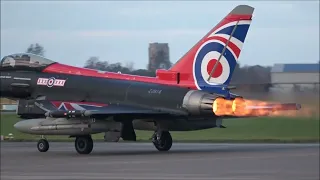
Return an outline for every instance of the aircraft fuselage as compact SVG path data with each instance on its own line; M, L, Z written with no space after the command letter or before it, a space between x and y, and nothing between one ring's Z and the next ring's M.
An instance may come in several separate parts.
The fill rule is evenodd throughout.
M151 108L158 111L166 110L182 116L173 115L161 116L157 115L140 117L127 115L126 118L132 119L137 121L133 123L136 129L153 130L155 127L151 122L157 121L174 120L167 124L167 129L181 131L202 129L216 127L216 117L213 112L210 104L203 107L201 100L206 96L216 96L203 92L190 90L190 89L153 83L148 83L133 81L84 76L78 75L56 74L27 71L1 71L1 96L14 99L20 99L20 107L21 111L17 113L22 116L26 114L32 115L43 114L46 112L40 110L32 103L37 102L91 102L104 104L114 108L120 107L122 108L127 106L139 108ZM34 108L38 111L29 110L25 110L25 105L22 101L26 101ZM66 106L56 107L63 110L71 110ZM148 121L139 121L139 119L147 119ZM197 98L191 98L191 93ZM118 118L120 122L123 115ZM191 100L194 102L189 102Z

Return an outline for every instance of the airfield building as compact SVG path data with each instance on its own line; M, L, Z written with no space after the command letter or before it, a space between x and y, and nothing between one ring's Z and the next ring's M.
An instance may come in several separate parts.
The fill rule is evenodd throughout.
M319 72L320 66L319 62L314 64L275 64L271 70L271 83L273 86L275 88L287 91L319 91Z
M16 108L17 101L16 103L16 101L5 98L0 98L0 110L15 110Z

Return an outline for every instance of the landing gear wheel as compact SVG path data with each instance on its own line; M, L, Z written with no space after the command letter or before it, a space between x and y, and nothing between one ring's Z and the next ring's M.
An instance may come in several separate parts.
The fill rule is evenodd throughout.
M91 137L92 136L78 136L77 138L76 136L75 143L75 147L76 151L80 154L87 154L91 153L91 152L93 148L93 141Z
M49 142L45 139L40 139L37 144L37 147L40 152L44 152L48 151L49 147Z
M158 149L156 150L162 151L166 151L170 150L170 149L172 146L172 138L171 134L167 131L164 131L159 134L158 133L158 132L155 133L153 138L153 142L154 146Z

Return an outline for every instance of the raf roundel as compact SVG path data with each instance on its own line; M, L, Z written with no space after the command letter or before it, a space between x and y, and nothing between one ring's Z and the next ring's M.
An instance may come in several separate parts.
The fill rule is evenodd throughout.
M218 40L207 40L198 50L198 51L195 56L194 65L194 74L198 85L199 84L216 85L223 84L229 79L230 71L230 67L229 63L227 59L229 58L233 58L234 57L230 57L230 52L225 51L225 55L221 55L222 51L224 47ZM209 78L211 73L212 73L210 80Z
M48 79L47 84L48 87L53 87L55 82L55 78L53 77L52 77Z
M229 84L234 70L237 64L237 60L240 54L242 46L244 42L251 20L241 20L239 21L234 21L228 22L218 26L215 30L208 35L195 54L193 64L193 74L195 81L195 85L201 90L204 86L208 87L218 85L224 85Z

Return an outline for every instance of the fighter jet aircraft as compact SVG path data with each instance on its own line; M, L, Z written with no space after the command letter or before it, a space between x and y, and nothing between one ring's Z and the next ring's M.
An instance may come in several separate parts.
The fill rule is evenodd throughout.
M1 97L19 100L17 114L26 119L18 122L13 126L18 130L25 133L41 135L37 147L40 152L46 152L49 148L49 144L44 135L62 135L75 137L75 149L80 154L90 154L93 148L92 134L107 132L106 139L117 141L120 137L124 140L136 141L135 129L149 130L154 131L152 142L159 151L168 151L172 145L172 138L169 131L188 131L219 127L223 127L222 119L229 118L267 116L270 112L284 110L296 110L301 107L297 104L254 104L239 95L231 93L230 81L251 23L254 8L246 5L238 5L198 42L169 70L158 69L155 77L147 77L101 71L71 66L50 60L33 54L19 53L6 56L1 60Z

